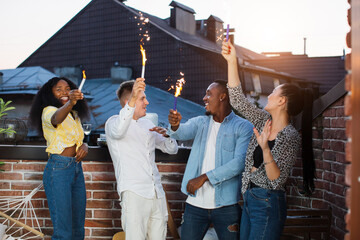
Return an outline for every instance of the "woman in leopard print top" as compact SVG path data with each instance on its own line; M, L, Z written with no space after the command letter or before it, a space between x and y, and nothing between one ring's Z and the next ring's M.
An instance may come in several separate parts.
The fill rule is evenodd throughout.
M240 239L244 240L251 239L279 239L282 231L286 216L285 184L296 159L297 153L301 145L304 152L303 156L304 178L304 191L311 192L314 188L314 181L315 169L311 144L312 96L310 91L304 91L295 85L287 83L276 87L268 97L268 103L263 110L258 108L245 97L242 90L238 73L235 47L230 43L223 41L222 54L228 63L228 86L231 105L241 114L254 125L254 134L249 144L246 156L245 169L243 173L241 190L244 200L244 208L242 214L240 232ZM302 140L298 132L290 123L290 117L299 114L303 109L303 123L302 128L303 138Z

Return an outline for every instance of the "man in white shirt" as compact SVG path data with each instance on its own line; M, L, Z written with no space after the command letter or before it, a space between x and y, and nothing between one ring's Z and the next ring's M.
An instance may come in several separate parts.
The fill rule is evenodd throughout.
M170 154L176 154L178 149L177 142L166 135L166 130L155 126L150 120L143 118L146 114L146 107L149 103L146 98L145 91L145 83L143 78L139 78L134 81L127 81L122 83L117 91L118 98L122 107L118 115L114 115L108 119L105 125L105 130L108 148L113 162L117 183L117 190L120 197L122 212L121 221L127 240L143 240L147 239L154 240L165 239L167 230L167 208L165 194L161 184L161 178L155 163L155 148ZM163 131L163 135L158 133Z

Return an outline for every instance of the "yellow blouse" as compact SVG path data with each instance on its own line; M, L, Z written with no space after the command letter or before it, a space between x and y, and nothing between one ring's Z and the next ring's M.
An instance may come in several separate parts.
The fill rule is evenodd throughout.
M76 151L83 143L84 134L80 119L75 111L73 111L75 118L75 120L70 112L64 121L55 128L51 123L51 119L52 115L56 112L58 108L52 106L48 106L43 109L42 116L42 127L43 131L47 144L46 152L54 154L58 154L62 153L65 148L70 147L76 145Z

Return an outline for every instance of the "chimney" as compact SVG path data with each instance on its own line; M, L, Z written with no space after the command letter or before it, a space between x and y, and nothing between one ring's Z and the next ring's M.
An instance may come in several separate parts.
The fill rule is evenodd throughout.
M207 20L207 39L213 42L214 42L220 46L222 45L222 42L224 34L223 21L219 18L215 16L211 15Z
M74 66L76 67L54 67L54 73L60 77L66 77L78 86L79 86L82 79L82 67L78 67Z
M132 74L133 72L131 67L122 66L121 67L117 61L116 63L115 61L114 66L111 67L111 79L112 83L120 83L124 81L129 80L132 78Z
M175 1L172 1L169 6L172 6L170 20L170 26L177 29L177 30L182 31L189 34L195 35L196 31L196 26L195 15L194 17L195 12L193 9L179 3Z
M3 74L4 73L0 72L0 85L4 84L3 83Z

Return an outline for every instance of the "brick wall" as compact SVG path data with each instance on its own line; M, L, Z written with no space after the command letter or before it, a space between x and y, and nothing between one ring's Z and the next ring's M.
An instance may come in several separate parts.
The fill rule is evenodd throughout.
M301 159L298 160L290 178L288 186L288 208L310 208L323 209L332 208L332 216L331 239L344 239L346 229L344 217L347 211L345 204L345 198L347 187L345 186L345 174L346 162L345 158L346 132L346 123L347 119L344 114L344 98L341 98L324 111L322 115L315 119L313 123L313 140L314 154L316 165L316 178L315 185L316 189L314 193L310 198L302 195L300 187L302 184L302 176Z
M114 234L122 229L120 220L121 214L116 188L114 170L111 162L93 162L84 162L83 166L86 184L87 196L86 223L85 222L87 240L111 239ZM41 181L46 162L42 161L10 160L0 160L6 163L2 168L6 171L0 174L0 196L24 196L30 193L30 191L39 185ZM185 167L185 164L179 163L158 163L158 167L161 173L164 187L166 189L169 202L174 218L176 224L179 225L184 207L184 201L185 197L180 191L180 184ZM52 231L52 227L47 206L45 193L42 188L33 198L34 207L41 226L44 226L41 231L47 235L51 235ZM44 239L50 239L49 236Z
M301 195L298 186L301 186L302 176L301 162L299 158L289 180L288 189L288 208L314 208L323 209L332 208L332 216L331 239L343 239L346 232L346 226L344 218L347 212L345 197L348 187L345 186L345 170L347 166L344 150L348 148L346 133L350 123L344 113L344 97L334 103L313 122L313 144L317 169L315 185L317 189L310 198ZM120 218L121 214L115 183L112 162L85 161L83 165L86 183L87 195L86 228L86 239L110 239L113 234L121 230ZM1 168L6 171L0 174L0 196L25 196L40 183L42 178L42 174L46 161L6 160L1 160L7 163ZM185 167L185 163L157 163L162 176L162 181L165 188L175 222L179 226L184 208L185 195L180 192L180 185ZM40 191L34 198L35 209L45 234L50 235L52 230L44 191ZM322 237L314 235L320 239Z

